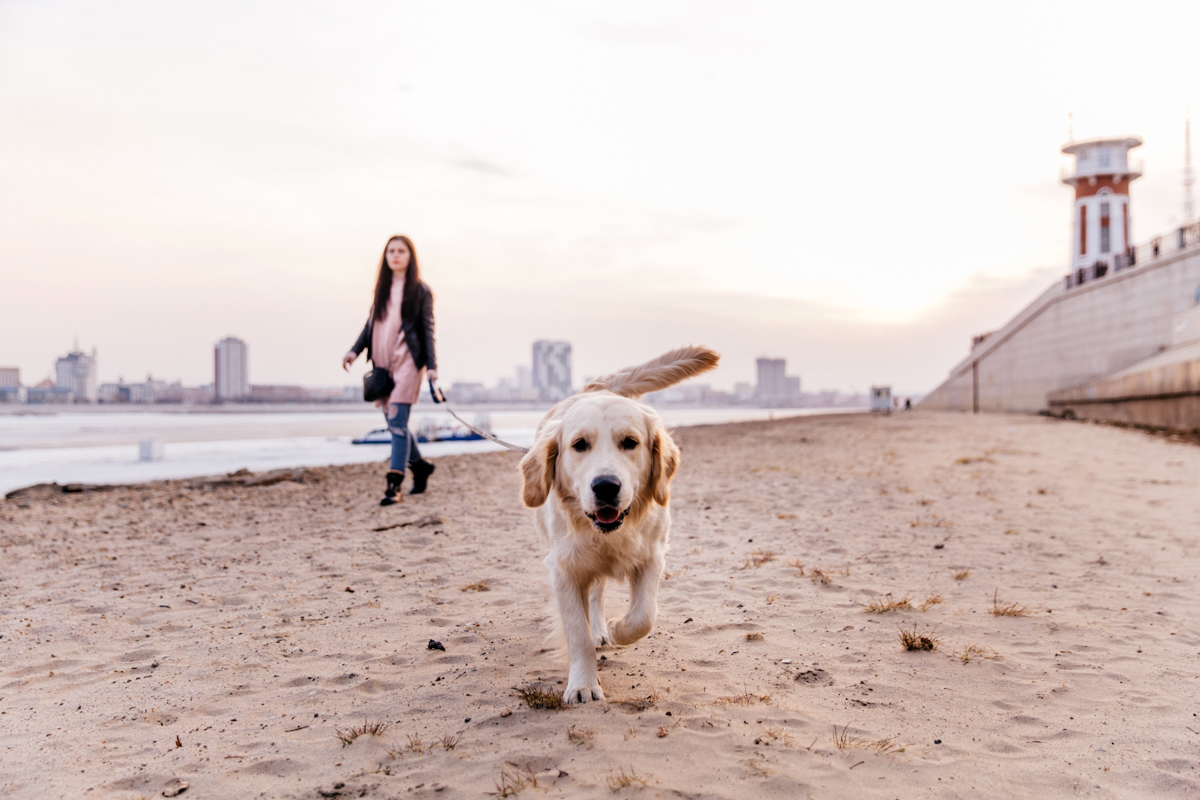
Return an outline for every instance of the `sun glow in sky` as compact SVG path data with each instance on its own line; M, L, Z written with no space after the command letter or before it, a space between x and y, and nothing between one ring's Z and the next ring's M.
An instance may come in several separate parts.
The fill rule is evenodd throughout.
M1071 191L1057 180L1071 112L1076 137L1134 134L1147 142L1132 155L1146 167L1132 194L1134 239L1139 242L1182 222L1183 123L1188 106L1199 111L1197 4L603 3L68 3L3 0L0 14L0 365L20 366L26 384L43 378L74 340L99 350L100 378L211 380L212 344L228 334L248 340L254 383L349 384L338 362L361 326L383 243L394 231L410 234L436 298L442 378L493 382L527 360L535 338L567 338L575 344L576 382L688 342L709 344L725 354L714 385L752 379L755 356L783 356L808 389L894 384L901 391L930 390L967 350L970 334L997 327L1066 270Z

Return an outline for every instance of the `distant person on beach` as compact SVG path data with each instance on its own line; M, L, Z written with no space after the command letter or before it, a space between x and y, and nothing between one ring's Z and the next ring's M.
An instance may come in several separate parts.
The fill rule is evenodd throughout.
M411 408L418 400L426 369L430 380L437 379L434 333L433 300L431 289L420 279L417 257L412 241L406 236L396 235L388 240L380 263L370 315L355 344L342 360L346 371L364 349L375 368L388 371L395 386L388 397L375 400L375 404L383 410L392 441L389 471L386 476L386 491L379 505L387 506L396 502L402 487L406 463L413 474L412 495L426 491L428 478L435 470L434 464L421 456L415 438L408 428Z

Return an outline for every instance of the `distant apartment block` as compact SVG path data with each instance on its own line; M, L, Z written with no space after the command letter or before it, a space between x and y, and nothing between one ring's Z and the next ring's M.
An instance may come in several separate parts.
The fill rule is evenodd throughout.
M556 402L572 394L571 375L571 346L569 342L561 341L538 341L533 344L532 385L538 392L539 399L543 401Z
M466 404L484 402L489 399L489 393L483 383L475 382L454 382L446 393L448 398L456 402Z
M247 347L245 341L232 337L227 337L216 344L214 351L215 378L214 380L216 401L238 401L250 399L251 390L248 378L248 366Z
M801 384L799 376L786 376L786 359L759 358L757 362L757 384L755 388L755 400L764 405L786 405L798 403L801 398Z
M26 390L20 384L19 368L13 367L0 367L0 403L26 403Z
M77 350L72 352L56 361L56 383L55 388L60 396L72 391L74 402L93 402L97 401L96 349L89 355Z

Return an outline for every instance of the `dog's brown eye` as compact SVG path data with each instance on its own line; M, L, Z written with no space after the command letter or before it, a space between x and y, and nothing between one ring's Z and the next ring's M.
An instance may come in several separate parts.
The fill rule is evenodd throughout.
M572 444L572 448L577 452L586 452L589 448L589 443L584 439L578 439Z
M632 450L636 448L638 444L638 441L632 437L627 437L622 440L620 445L623 450Z

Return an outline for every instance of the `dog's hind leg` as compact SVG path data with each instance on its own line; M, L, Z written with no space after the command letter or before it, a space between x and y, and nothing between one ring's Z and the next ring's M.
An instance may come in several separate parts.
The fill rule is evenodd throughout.
M592 639L588 616L588 601L589 587L580 585L575 579L556 566L551 566L551 581L567 644L569 667L567 686L563 696L564 702L569 704L606 699L598 683L595 648Z
M610 623L611 640L616 644L621 645L631 644L647 635L652 628L656 618L656 595L664 564L661 559L654 559L630 579L631 594L629 608L623 618L614 620Z
M601 577L593 582L589 594L589 613L591 630L594 646L598 648L604 645L612 644L612 640L605 615L605 595L608 578Z

